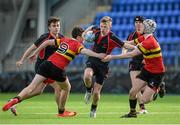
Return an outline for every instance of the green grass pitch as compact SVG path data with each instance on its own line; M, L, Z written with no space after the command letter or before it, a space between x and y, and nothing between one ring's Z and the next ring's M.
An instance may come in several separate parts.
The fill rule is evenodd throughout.
M76 117L66 118L59 118L56 116L57 112L57 107L54 98L54 94L43 94L39 96L26 100L20 103L17 107L18 112L18 116L13 116L10 111L4 112L0 111L0 125L7 124L62 124L83 124L81 125L88 124L132 124L160 124L164 125L167 124L180 124L180 95L167 95L163 98L159 98L155 101L145 106L149 113L145 114L138 115L138 118L120 118L121 115L128 113L129 109L128 100L128 95L122 95L118 94L116 95L106 94L102 94L100 102L98 106L97 114L97 118L93 119L89 118L90 104L86 105L83 101L84 95L82 94L75 94L71 93L68 101L66 107L69 110L75 111L78 113ZM0 107L2 107L7 101L9 99L17 94L4 94L0 93Z

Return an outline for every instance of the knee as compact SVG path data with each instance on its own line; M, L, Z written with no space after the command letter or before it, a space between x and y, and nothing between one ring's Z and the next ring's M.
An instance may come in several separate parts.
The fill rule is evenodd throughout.
M92 77L91 73L87 72L89 73L85 73L84 77L84 81L89 82L90 82Z
M67 84L66 89L66 91L70 92L71 88L71 85L69 84Z
M142 98L141 101L145 104L149 103L150 101L150 100L146 98Z
M92 72L91 72L87 70L87 71L84 72L84 81L88 81L87 82L91 81L93 75Z
M93 95L97 97L100 95L100 90L99 92L96 88L95 90L94 88Z
M129 97L132 99L136 98L137 93L136 93L135 89L132 88L129 93Z

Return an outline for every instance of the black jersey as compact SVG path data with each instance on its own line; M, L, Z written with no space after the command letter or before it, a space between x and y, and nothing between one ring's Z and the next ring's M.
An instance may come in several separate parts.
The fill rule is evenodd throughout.
M121 41L113 32L109 32L107 35L103 36L101 36L101 32L99 31L98 30L95 34L94 44L92 50L97 53L103 53L110 54L115 47L117 47L121 48L124 44L125 43ZM94 57L89 57L89 60L95 60L99 62L104 63L101 60L101 59Z
M141 36L143 34L138 34L137 32L134 32L130 33L130 34L127 39L129 41L130 41L137 38ZM132 62L137 62L142 63L143 57L143 55L138 55L134 57L133 57L131 61ZM135 42L135 44L136 44L136 43Z
M49 56L53 54L58 48L58 46L47 46L46 48L42 49L39 53L38 58L37 56L37 61L42 61L47 60ZM45 41L49 39L55 39L50 33L46 33L42 35L34 42L34 46L35 45L38 47L39 46ZM61 38L65 37L61 34L58 34L59 39L60 38Z

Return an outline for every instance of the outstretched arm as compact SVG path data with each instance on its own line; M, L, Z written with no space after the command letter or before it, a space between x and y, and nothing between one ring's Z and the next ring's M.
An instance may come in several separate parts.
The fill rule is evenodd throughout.
M128 49L135 49L137 47L128 43L124 43L123 48Z
M34 56L35 56L44 48L45 48L50 45L55 45L55 39L49 39L51 40L47 40L40 45L34 52L33 54L28 57L29 59L33 60Z
M141 54L141 51L137 48L136 47L133 51L125 53L126 54L114 55L109 55L107 56L102 60L103 62L107 62L114 59L127 58L133 57Z
M37 48L36 45L32 44L28 49L27 48L23 55L20 59L20 60L16 62L16 66L19 67L23 64L23 63L28 57L31 53L31 52Z
M107 55L104 53L98 53L94 52L91 50L84 48L81 50L81 54L84 54L90 56L96 57L102 59Z

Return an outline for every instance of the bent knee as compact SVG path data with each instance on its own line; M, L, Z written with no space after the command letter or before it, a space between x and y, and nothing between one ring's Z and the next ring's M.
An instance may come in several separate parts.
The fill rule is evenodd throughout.
M130 98L136 98L137 92L133 89L131 89L129 93Z
M141 99L144 104L146 104L152 101L151 100L150 98L143 98Z

